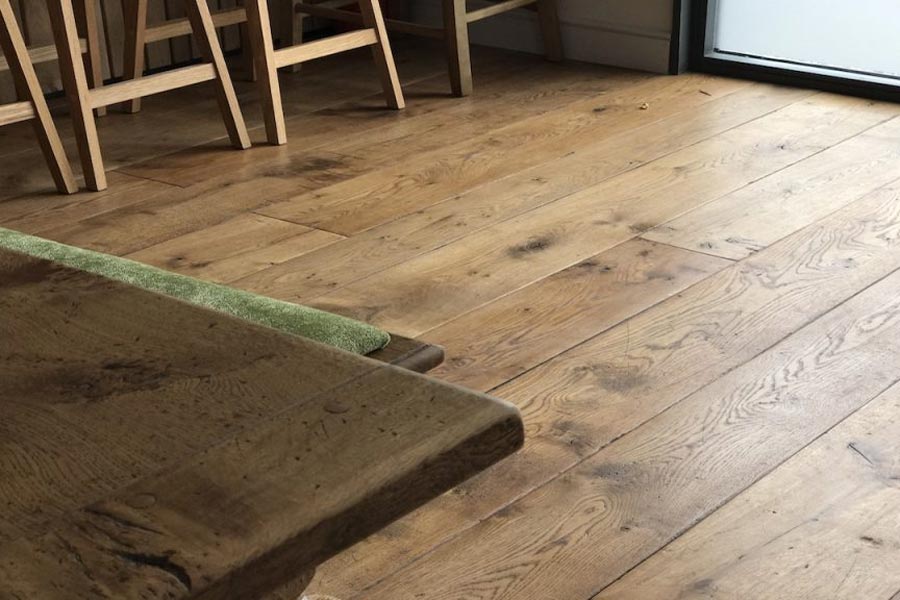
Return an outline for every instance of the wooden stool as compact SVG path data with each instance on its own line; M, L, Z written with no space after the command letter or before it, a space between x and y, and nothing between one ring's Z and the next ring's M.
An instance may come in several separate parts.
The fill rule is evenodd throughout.
M283 144L287 141L277 72L279 68L295 65L318 58L370 45L388 106L400 110L405 104L378 0L354 0L354 4L358 4L360 11L357 15L364 28L315 41L274 49L267 0L245 0L247 12L249 35L263 102L263 109L268 141L272 144Z
M72 171L37 78L31 58L9 0L0 0L0 45L14 80L18 102L0 106L0 126L28 120L32 121L35 132L57 188L62 193L73 193L78 190Z
M181 68L146 77L135 72L135 78L94 89L89 88L80 56L80 45L72 0L48 0L64 87L72 107L75 131L87 186L93 190L106 189L106 179L92 109L103 107L207 81L214 81L220 107L230 139L235 147L246 150L250 145L249 137L217 36L207 0L186 0L188 20L201 52L208 62ZM136 23L143 3L145 9L147 0L123 0L129 20L125 30L128 35L137 35L138 30L131 30L130 25Z
M144 72L145 49L147 44L164 41L191 34L193 29L189 18L172 19L151 26L147 24L148 0L126 0L124 15L125 21L124 60L123 79L127 80L140 78ZM242 26L242 46L248 43L245 36L246 11L242 6L210 12L215 29L236 25ZM135 98L123 104L125 112L135 113L139 111L141 106L141 98Z
M561 38L555 0L504 0L480 9L467 11L466 0L443 0L443 28L436 28L399 20L387 19L386 24L389 29L420 36L444 39L447 43L449 58L449 69L452 91L457 96L470 95L473 87L468 28L469 24L516 9L535 5L538 11L547 59L561 61L563 57ZM342 9L353 3L349 0L331 0L299 2L295 0L284 0L294 4L294 9L299 13L353 23L361 21L361 15Z
M81 33L80 45L84 58L88 82L91 88L103 86L102 59L100 45L100 31L98 27L98 14L96 0L80 0L75 5L77 25ZM57 60L58 56L55 45L51 45L29 48L28 52L33 65ZM20 13L24 19L26 0L19 0ZM8 64L0 59L0 71L7 70ZM105 108L98 108L95 112L99 117L105 114ZM27 31L21 36L26 39Z

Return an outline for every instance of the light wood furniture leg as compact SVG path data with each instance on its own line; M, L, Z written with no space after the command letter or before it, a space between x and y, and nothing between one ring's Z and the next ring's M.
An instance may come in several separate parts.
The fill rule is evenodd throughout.
M360 0L359 4L364 26L373 29L378 42L372 46L373 57L378 71L386 101L389 107L398 110L405 107L405 103L386 29L383 15L378 0Z
M280 88L278 78L268 10L268 0L246 0L250 42L251 42L260 92L265 125L269 144L281 145L286 143L286 134Z
M473 85L466 5L466 0L443 0L445 39L447 44L451 87L453 94L460 97L467 96L472 93Z
M134 80L142 77L145 64L145 51L148 4L148 0L124 0L123 9L125 25L125 55L123 73L123 80ZM122 108L129 113L135 113L141 110L141 98L135 98L123 103Z
M9 0L0 0L0 43L13 77L20 102L10 105L0 106L0 125L30 119L57 189L62 193L74 193L77 189L73 173L41 89L23 37Z
M283 144L286 140L284 120L277 75L277 69L365 46L371 46L388 105L392 108L399 109L404 107L404 101L379 5L377 0L359 0L361 13L355 15L364 28L307 43L275 49L273 45L267 0L247 0L247 19L257 70L268 139L271 144Z
M479 9L467 10L466 0L442 0L444 22L441 27L433 27L394 18L382 20L388 29L418 36L444 39L448 48L448 63L452 90L455 96L469 96L473 88L468 26L473 23L517 9L528 8L537 9L548 59L556 61L563 59L563 52L555 0L501 0ZM362 22L361 14L344 9L355 2L351 0L293 0L299 13L358 24Z
M86 184L89 189L97 191L105 189L107 185L95 122L90 99L90 93L83 64L72 0L48 0L51 22L57 49L63 84L70 103L73 122Z
M86 65L86 72L89 85L93 90L103 86L102 58L100 46L100 33L98 27L98 0L79 0L74 6L79 27L83 33L86 45L86 51L84 57ZM94 110L97 116L105 116L107 107L100 107Z
M239 149L245 149L250 147L251 143L221 47L218 42L216 28L206 0L195 0L187 2L187 10L198 45L202 54L213 65L216 76L214 80L216 87L218 101L232 145Z
M561 61L564 57L560 26L557 8L557 0L537 0L537 5L539 18L545 50L545 54L548 60L555 62Z
M106 181L92 109L106 106L211 80L216 87L217 97L229 136L234 146L243 149L250 147L249 137L225 63L207 0L189 0L187 4L188 20L196 41L207 62L143 77L135 70L136 78L94 89L89 89L80 52L72 0L48 0L65 91L70 101L79 149L88 187L94 190L106 189ZM147 0L127 0L131 5L130 15L141 14ZM133 47L143 46L141 42ZM141 24L132 19L135 25Z

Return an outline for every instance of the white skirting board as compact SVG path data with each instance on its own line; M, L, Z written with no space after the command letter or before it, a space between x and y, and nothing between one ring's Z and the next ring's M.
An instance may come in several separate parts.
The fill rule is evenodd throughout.
M597 0L558 0L563 40L567 59L661 73L666 73L669 66L672 9L670 0L611 1ZM536 14L529 10L517 10L473 24L469 29L472 43L536 53L543 52ZM441 22L441 0L414 0L413 18L423 23L436 24ZM479 8L490 3L469 0L469 10Z

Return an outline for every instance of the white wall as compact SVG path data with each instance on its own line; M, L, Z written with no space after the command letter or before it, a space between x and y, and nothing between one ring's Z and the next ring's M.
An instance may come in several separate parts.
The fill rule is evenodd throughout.
M562 28L567 58L584 61L663 73L668 69L670 39L672 26L673 0L558 0ZM535 13L528 10L518 10L474 24L471 29L473 43L498 46L538 53L542 51ZM414 0L414 17L425 22L440 22L441 0ZM480 0L470 0L469 9L481 7Z

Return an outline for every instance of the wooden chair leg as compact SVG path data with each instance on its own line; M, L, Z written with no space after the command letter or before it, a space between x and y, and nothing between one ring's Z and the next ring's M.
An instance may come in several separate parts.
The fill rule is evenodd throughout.
M19 27L9 0L0 0L0 43L14 80L18 98L23 101L30 101L34 112L32 123L41 148L59 193L73 193L77 191L77 185L56 128L49 111Z
M245 149L250 147L250 139L217 35L216 29L206 0L189 0L186 5L188 15L196 41L202 54L213 66L216 72L215 84L219 104L231 142L236 148Z
M274 48L269 17L267 0L246 0L248 31L255 63L268 142L274 145L286 144L286 132L280 88L274 54Z
M78 25L86 40L87 50L84 57L88 82L92 90L103 86L102 60L100 45L98 22L97 0L78 0L74 6ZM96 116L103 116L107 113L105 106L95 109Z
M365 27L374 29L377 41L372 47L373 56L388 106L395 109L404 109L405 103L383 17L378 0L360 0L359 4L363 22Z
M277 24L278 28L279 46L284 47L296 46L303 43L303 34L304 16L297 13L295 9L298 0L278 0L277 4L278 16ZM295 73L300 71L302 67L300 63L292 65L288 65L280 70L285 73Z
M90 103L90 96L84 67L72 0L47 0L58 56L63 85L70 103L74 128L85 179L88 188L97 191L105 189L107 184L93 112Z
M537 0L538 12L544 44L546 57L550 60L556 62L563 60L564 55L557 9L557 0Z
M145 36L147 24L148 0L124 0L123 9L124 17L125 55L123 69L123 80L130 80L142 77L145 64ZM124 111L130 113L140 112L141 106L141 98L136 98L125 102L122 106Z
M448 48L449 60L449 70L452 90L454 95L461 97L471 95L473 86L468 28L466 16L466 0L443 0L445 37Z

